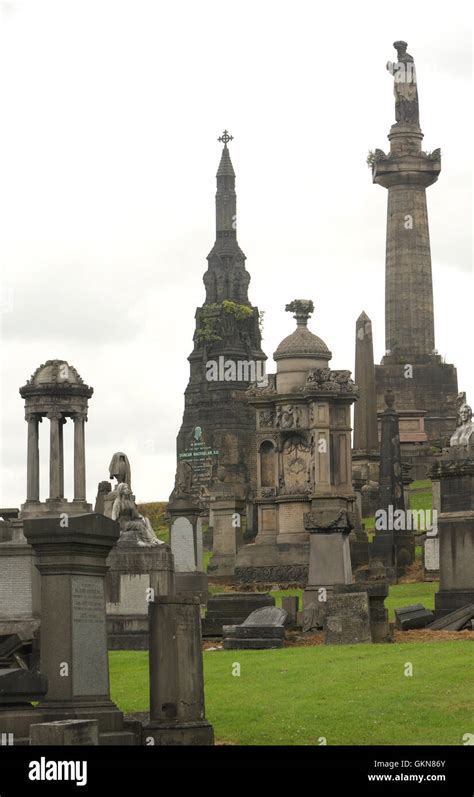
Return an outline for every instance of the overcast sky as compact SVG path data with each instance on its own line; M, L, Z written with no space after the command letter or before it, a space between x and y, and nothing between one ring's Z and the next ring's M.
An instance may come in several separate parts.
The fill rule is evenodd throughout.
M373 184L366 160L368 149L388 149L387 133L394 120L393 83L384 65L396 55L392 42L403 38L416 61L424 149L442 149L442 171L438 182L427 191L432 249L437 349L458 371L459 386L474 403L472 356L472 167L473 151L471 2L382 4L378 2L338 3L199 0L180 2L37 1L0 3L0 184L1 506L20 506L26 495L26 424L19 390L39 364L52 357L68 360L94 389L86 432L88 498L93 504L98 481L107 478L112 452L125 450L131 462L133 487L139 501L167 499L175 476L175 438L182 419L196 309L204 300L202 277L214 238L215 176L222 148L216 139L226 127L235 137L229 148L237 177L239 244L247 256L251 301L266 312L263 347L270 359L278 343L295 325L283 306L294 298L312 298L317 309L309 325L333 351L332 367L354 369L355 320L364 309L373 321L376 362L384 353L384 278L387 190ZM47 498L48 422L41 424L42 498ZM71 423L66 424L66 493L72 498Z

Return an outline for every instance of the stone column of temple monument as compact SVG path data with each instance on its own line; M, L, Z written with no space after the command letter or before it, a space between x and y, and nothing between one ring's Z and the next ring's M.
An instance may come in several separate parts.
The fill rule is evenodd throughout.
M37 414L27 415L28 431L27 456L27 501L39 501L39 423L40 419Z
M439 148L430 153L421 150L423 135L420 127L417 83L414 60L407 52L407 43L398 40L394 45L397 51L397 61L386 65L394 78L395 108L396 123L392 125L389 135L390 151L388 155L377 149L373 157L373 182L388 190L385 286L385 326L386 354L376 372L379 413L383 410L383 397L387 389L394 389L401 418L401 443L418 444L428 440L425 431L431 441L439 440L453 426L457 390L456 370L443 362L435 350L434 317L431 254L426 195L426 188L437 181L441 168Z
M49 496L50 500L58 500L61 496L61 465L63 457L62 452L62 436L60 428L60 424L62 419L61 413L49 413L47 416L50 422L50 483Z
M77 414L73 417L74 425L74 501L85 501L86 497L86 482L85 459L85 416Z

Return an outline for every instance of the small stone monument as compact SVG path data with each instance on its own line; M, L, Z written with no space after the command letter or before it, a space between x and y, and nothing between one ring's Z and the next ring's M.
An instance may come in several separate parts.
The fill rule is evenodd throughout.
M167 508L167 513L170 519L170 546L174 557L175 571L176 591L180 593L190 593L199 596L201 603L205 604L207 600L207 576L203 568L203 544L201 516L203 512L203 506L190 492L186 492L188 485L185 475L190 467L187 463L181 462L176 479L175 488Z
M451 436L449 448L443 449L442 456L431 468L430 478L440 483L440 514L438 520L440 555L439 559L440 575L440 588L435 597L435 612L437 618L474 603L474 425L472 421L472 409L464 402L459 409L458 426Z
M142 731L142 743L146 745L212 745L214 741L213 728L205 718L203 666L201 644L200 606L198 597L177 594L173 596L157 596L149 603L150 619L150 650L149 654L150 676L150 716Z
M41 575L42 610L40 670L48 678L48 692L39 705L41 716L38 722L59 721L69 719L97 719L99 726L99 740L101 744L135 744L134 734L125 730L122 713L110 699L105 606L105 574L107 570L107 556L119 537L119 524L99 514L91 513L69 518L67 527L62 526L59 518L47 517L24 520L25 537L34 550L38 569Z
M232 486L225 483L226 469L220 466L217 470L217 484L212 489L210 505L213 516L213 553L208 565L208 573L215 580L228 580L233 578L235 571L235 562L237 553L243 542L241 523L245 513L245 502L234 495Z
M131 469L129 460L125 452L117 452L112 456L108 475L117 481L113 489L106 489L107 482L100 482L96 506L103 506L103 513L120 524L120 538L108 558L109 569L106 578L108 644L110 649L148 649L148 603L153 589L161 595L174 591L174 565L170 547L158 540L148 518L139 513L131 487Z
M284 626L287 615L286 610L275 607L267 607L253 611L241 625L224 626L223 631L224 640L223 644L224 650L263 649L282 648L284 644L285 634Z
M349 644L368 643L372 642L370 627L368 594L362 592L334 594L328 598L325 620L325 644Z

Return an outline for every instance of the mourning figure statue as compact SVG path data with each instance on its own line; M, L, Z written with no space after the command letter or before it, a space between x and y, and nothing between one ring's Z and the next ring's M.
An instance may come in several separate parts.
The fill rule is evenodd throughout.
M130 486L126 483L120 483L117 487L116 491L117 495L114 502L112 510L112 519L118 521L120 526L120 536L118 544L135 544L141 546L148 546L162 544L155 535L149 520L139 513L132 494Z
M131 490L131 470L128 458L123 452L115 452L109 466L109 471L110 479L116 478L118 484L125 483L129 485Z

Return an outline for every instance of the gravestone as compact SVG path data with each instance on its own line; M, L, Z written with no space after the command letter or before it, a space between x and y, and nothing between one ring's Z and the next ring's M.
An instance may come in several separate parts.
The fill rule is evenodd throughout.
M440 545L439 534L437 533L434 535L430 535L426 534L423 543L423 577L424 581L433 581L439 579L439 567Z
M325 622L325 644L348 644L371 643L371 636L369 614L369 604L367 594L363 592L342 594L334 594L328 598Z
M195 596L178 595L172 596L157 596L149 603L150 623L150 648L149 657L150 679L150 716L142 731L142 743L146 745L212 745L214 741L212 725L205 720L203 665L202 659L199 599Z
M253 611L242 625L224 626L223 630L224 640L223 647L227 650L250 649L267 649L283 647L285 636L284 624L287 616L286 610L275 607L266 607Z
M106 558L119 536L119 525L103 515L91 513L68 518L68 527L63 527L59 517L46 517L25 520L24 526L26 539L33 548L41 578L42 613L41 634L40 669L48 679L48 693L39 706L43 722L71 719L97 719L99 724L99 740L101 744L135 744L134 734L124 730L123 715L110 699L105 606L105 576L107 569Z
M97 720L80 720L72 719L61 721L35 724L30 727L30 745L51 746L92 745L99 745L99 739L98 724Z
M421 604L415 604L395 609L395 624L397 628L403 631L427 627L434 617L433 612L428 610Z
M207 576L203 569L203 546L201 513L203 506L190 495L179 491L179 484L175 489L175 493L167 508L167 512L170 518L170 545L174 558L176 591L180 593L189 593L198 596L203 605L207 600Z
M285 622L285 626L290 629L295 629L297 625L298 620L299 602L299 596L286 596L282 598L282 608L287 612L287 617Z
M248 616L255 610L262 607L275 605L275 600L269 593L259 592L248 592L238 593L231 592L227 593L217 593L209 597L206 615L202 622L203 636L207 637L222 636L224 625L235 625L243 623Z

